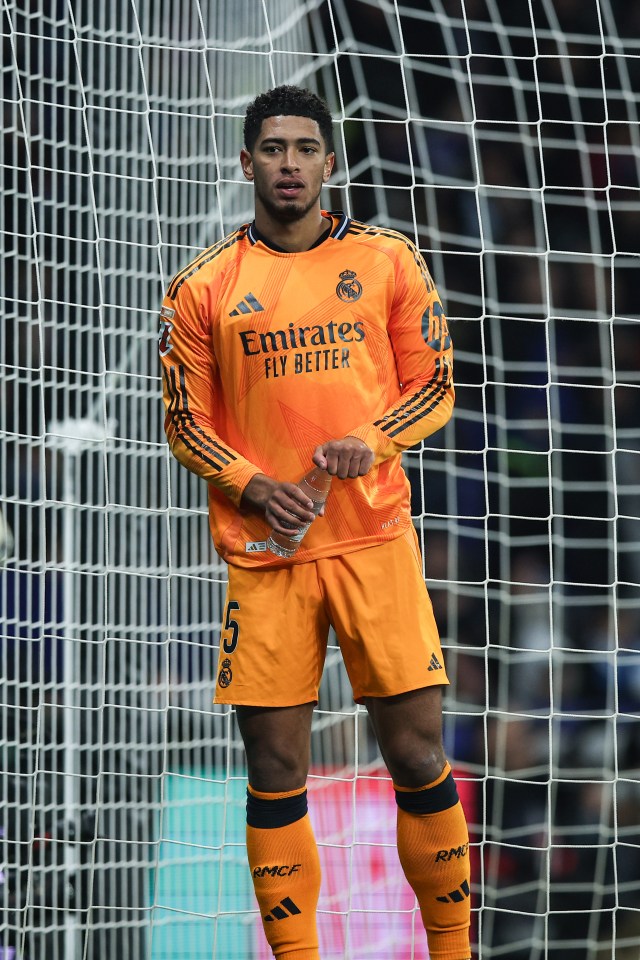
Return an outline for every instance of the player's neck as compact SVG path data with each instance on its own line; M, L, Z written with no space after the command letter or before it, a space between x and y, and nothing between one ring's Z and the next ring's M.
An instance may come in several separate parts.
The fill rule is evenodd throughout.
M323 234L327 232L330 224L322 215L319 207L312 210L299 220L291 222L284 222L274 219L267 211L256 205L255 218L255 225L259 233L273 246L287 252L303 252L312 248Z

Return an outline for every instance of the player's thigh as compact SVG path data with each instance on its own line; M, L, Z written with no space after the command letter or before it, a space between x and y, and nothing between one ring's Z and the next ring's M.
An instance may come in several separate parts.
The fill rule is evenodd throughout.
M326 561L319 561L327 603L356 699L393 696L415 689L448 683L444 665L438 630L423 575L415 532L412 528L403 535L383 544Z
M320 593L314 562L269 570L248 569L230 566L227 594L223 613L215 700L219 703L265 707L285 707L316 701L326 652L328 621Z
M248 766L249 782L255 790L271 793L300 789L306 782L310 760L310 749L313 702L297 706L271 708L236 706L237 719L245 750Z

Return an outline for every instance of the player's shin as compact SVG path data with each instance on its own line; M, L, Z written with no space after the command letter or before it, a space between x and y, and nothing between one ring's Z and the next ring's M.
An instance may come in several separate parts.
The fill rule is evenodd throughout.
M469 939L470 917L470 878L468 829L451 770L448 763L437 780L417 791L395 786L398 809L398 853L406 877L416 894L427 936L431 960L467 960L471 956Z
M305 788L294 791L272 794L255 791L249 785L247 801L247 853L256 897L259 905L264 932L277 960L319 960L316 913L321 877L317 847L307 811L307 793Z

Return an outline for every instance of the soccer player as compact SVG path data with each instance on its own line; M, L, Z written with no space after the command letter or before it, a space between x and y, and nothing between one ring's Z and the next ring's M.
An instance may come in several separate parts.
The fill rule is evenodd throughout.
M216 702L234 704L248 762L247 853L265 934L278 960L319 960L316 911L321 879L318 854L307 810L306 780L310 761L310 734L330 625L335 629L356 701L366 705L397 799L397 843L402 868L418 899L432 960L467 960L470 956L468 830L442 742L442 686L448 682L411 517L409 485L401 465L401 453L447 423L453 407L452 346L442 305L421 254L404 235L322 210L320 195L334 165L332 122L326 103L309 91L282 85L258 96L246 110L240 164L254 191L255 219L203 252L172 279L162 307L160 336L167 438L175 457L209 483L210 527L217 550L230 567L220 642ZM333 477L324 515L315 519L310 502L295 482L315 464ZM268 529L288 534L313 521L295 557L286 561L267 550Z

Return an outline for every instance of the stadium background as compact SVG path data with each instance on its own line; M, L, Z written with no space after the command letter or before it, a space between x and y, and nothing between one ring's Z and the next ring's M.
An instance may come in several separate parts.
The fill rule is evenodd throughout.
M326 204L407 232L425 253L446 306L457 351L458 414L438 439L406 456L429 585L454 678L447 700L446 738L472 814L475 864L474 930L484 957L636 960L639 933L640 605L640 455L637 422L640 345L637 305L639 149L640 13L625 0L407 3L159 2L149 8L122 0L102 10L87 2L31 2L3 8L3 164L1 495L14 546L2 572L2 909L1 958L8 960L21 938L23 958L105 956L233 960L251 951L256 921L242 865L243 765L232 716L208 706L224 575L208 544L203 490L169 462L162 440L155 335L161 293L173 271L249 215L250 195L237 178L241 117L248 98L275 82L302 82L325 94L340 125L338 170ZM412 907L393 883L384 781L364 715L353 708L336 649L332 649L314 733L318 817L327 817L325 855L344 900L325 902L325 935L341 957L347 926L354 951L367 925L378 938L374 959L383 934L421 938ZM377 882L353 887L359 869Z

